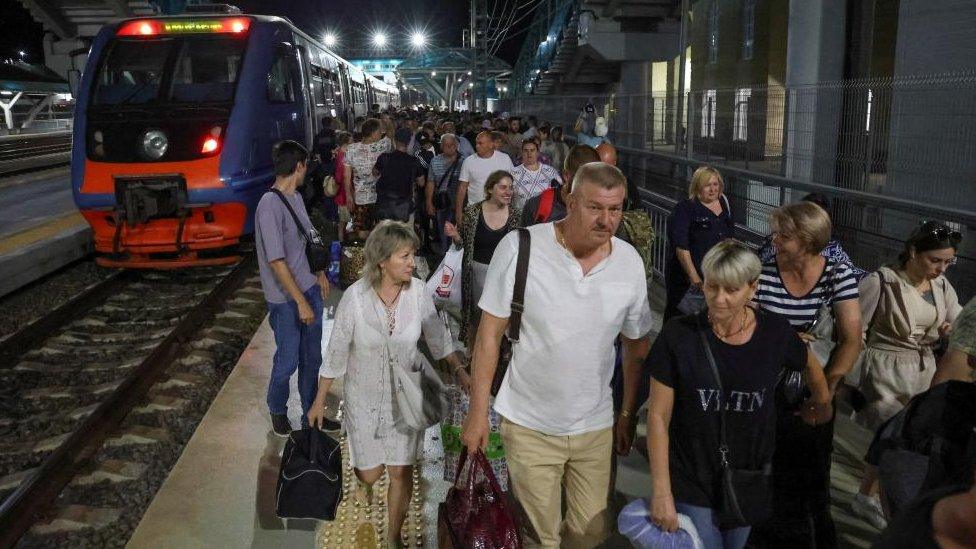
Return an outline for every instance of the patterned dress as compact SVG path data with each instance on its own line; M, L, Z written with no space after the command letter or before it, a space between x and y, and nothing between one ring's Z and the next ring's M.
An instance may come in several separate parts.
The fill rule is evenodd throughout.
M384 153L392 150L390 138L385 137L369 145L362 142L353 143L348 146L344 160L346 164L352 167L353 177L353 188L356 205L367 205L374 204L377 199L376 184L379 176L373 176L373 169L379 156Z
M390 354L387 349L387 320L385 308L374 290L365 279L358 280L345 291L338 305L331 335L320 372L321 377L333 378L344 377L344 400L343 423L347 431L352 465L361 470L374 468L381 465L411 465L415 463L423 442L423 432L412 429L397 421L393 392L392 375L388 359L391 353L395 367L410 368L424 359L416 346L422 334L434 359L442 359L454 351L450 330L436 312L431 296L426 294L424 282L414 278L402 291L395 308L394 329L390 339Z

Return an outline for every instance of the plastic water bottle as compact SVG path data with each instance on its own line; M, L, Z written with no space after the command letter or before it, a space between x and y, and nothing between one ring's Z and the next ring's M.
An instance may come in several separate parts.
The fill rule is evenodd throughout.
M334 285L339 285L340 261L342 247L340 241L332 241L330 248L330 265L326 276L330 283Z

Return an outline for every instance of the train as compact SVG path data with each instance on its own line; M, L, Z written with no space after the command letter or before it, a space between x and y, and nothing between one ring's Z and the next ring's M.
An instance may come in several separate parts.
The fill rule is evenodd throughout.
M125 19L107 24L95 37L77 90L73 133L71 179L75 204L92 229L97 264L109 267L139 269L171 269L230 264L241 258L240 244L253 234L255 205L274 181L271 151L277 140L292 139L312 149L314 137L322 128L324 116L340 120L351 127L355 118L367 115L371 107L400 106L399 88L363 72L282 17L244 14L195 14Z

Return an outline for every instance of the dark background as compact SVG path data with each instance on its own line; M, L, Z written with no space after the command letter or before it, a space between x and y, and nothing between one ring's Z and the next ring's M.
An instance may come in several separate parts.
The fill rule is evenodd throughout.
M469 0L226 0L246 13L284 15L306 32L321 39L327 31L335 32L343 46L368 46L373 31L381 28L385 30L389 40L396 44L409 44L410 33L415 29L426 29L431 44L448 47L460 47L462 38L462 30L469 25ZM39 64L42 60L42 29L17 0L0 0L0 59L16 58L18 50L27 51L27 61ZM517 33L530 22L531 17L527 17L510 33L516 36L503 45L497 55L513 65L525 36Z

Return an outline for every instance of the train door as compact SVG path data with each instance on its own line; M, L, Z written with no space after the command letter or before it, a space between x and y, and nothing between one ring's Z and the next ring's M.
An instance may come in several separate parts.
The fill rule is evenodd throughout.
M285 139L291 139L302 143L311 144L311 138L307 135L306 106L300 59L294 46L285 43L275 46L272 66L268 75L267 96L269 107L270 120L273 127L269 129L273 142Z
M366 92L366 106L370 116L374 116L375 114L372 109L374 104L378 103L376 96L375 90L370 80L368 78L365 80Z
M355 118L352 106L354 102L352 97L353 95L347 65L340 63L338 67L339 75L339 82L341 89L341 107L343 115L348 131L352 132L355 125Z
M315 102L312 85L312 74L308 48L302 45L295 46L296 57L300 73L301 89L300 98L304 105L303 114L305 119L304 130L306 139L305 143L310 151L314 143L314 138L319 128L321 122L316 118Z

